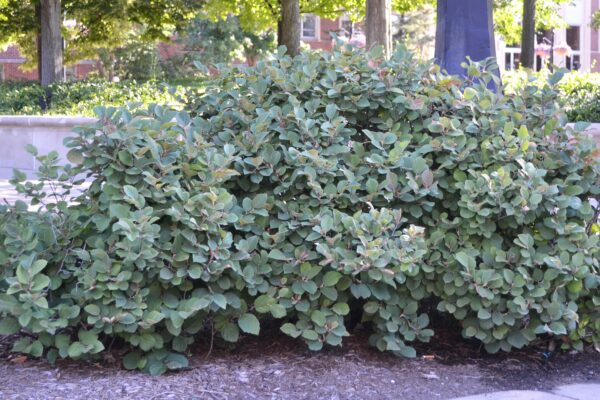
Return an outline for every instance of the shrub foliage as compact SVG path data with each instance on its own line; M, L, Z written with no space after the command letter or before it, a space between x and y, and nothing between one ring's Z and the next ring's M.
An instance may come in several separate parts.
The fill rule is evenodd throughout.
M198 87L185 88L181 85L175 84L170 87L165 84L154 81L138 82L134 81L110 82L99 80L90 80L88 81L67 82L55 83L44 89L39 83L24 82L0 83L0 114L19 114L35 115L40 114L90 116L94 116L94 108L99 104L106 106L119 106L129 102L133 102L147 105L152 103L163 104L169 104L174 107L182 108L186 98L193 92L201 91ZM199 86L200 82L187 82ZM47 110L41 109L44 104Z
M565 76L556 86L559 102L564 109L570 122L586 121L587 122L600 122L600 73L587 73L576 71L563 70L561 73L565 72ZM546 84L550 74L546 69L536 73L520 71L508 71L504 73L502 78L507 90L512 94L519 86L521 91L524 86L531 85L542 86Z
M386 62L377 50L367 54L343 45L331 53L305 54L294 59L281 55L250 68L223 69L185 112L152 105L147 109L98 109L99 123L79 129L79 135L68 140L69 158L77 167L57 167L56 153L39 157L41 183L24 183L22 174L15 175L15 185L43 207L34 214L21 202L0 208L0 334L26 332L13 349L36 356L81 358L101 352L116 339L130 348L123 365L156 374L188 365L185 355L200 331L216 332L224 341L237 342L241 334L260 334L261 321L276 320L283 333L302 340L313 350L342 344L349 314L355 312L372 331L370 342L380 350L414 357L411 341L428 341L433 336L423 299L436 298L439 310L461 321L463 336L480 340L490 352L522 347L544 334L563 338L565 344L580 348L584 339L600 340L599 237L590 230L595 211L588 200L600 192L598 154L592 141L565 125L566 118L557 105L553 86L523 88L516 96L504 96L487 89L493 76L487 63L468 65L470 78L463 80L441 74L436 66L417 63L402 49ZM92 185L68 204L69 190L84 173ZM41 186L48 179L63 187L64 197Z

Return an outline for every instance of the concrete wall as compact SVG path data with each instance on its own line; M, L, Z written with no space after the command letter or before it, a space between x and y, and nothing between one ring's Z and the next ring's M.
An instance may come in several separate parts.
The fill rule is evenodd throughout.
M598 148L600 148L600 123L593 123L584 131L588 134L594 138L597 144Z
M12 177L14 168L20 169L30 177L34 177L39 164L32 155L26 152L25 148L26 144L33 144L38 150L39 154L46 154L53 150L57 151L61 159L65 162L67 150L63 144L63 139L72 134L72 129L76 126L80 126L94 122L94 118L56 116L0 116L0 179L8 179Z

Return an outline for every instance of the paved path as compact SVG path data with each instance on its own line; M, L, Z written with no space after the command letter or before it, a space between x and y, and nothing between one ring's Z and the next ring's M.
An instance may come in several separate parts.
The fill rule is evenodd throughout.
M0 204L4 204L6 200L7 201L12 204L18 199L22 199L12 186L7 180L0 180Z
M550 392L523 390L516 390L496 392L457 398L452 400L596 400L600 399L600 383L595 384L577 384L561 386L556 388Z

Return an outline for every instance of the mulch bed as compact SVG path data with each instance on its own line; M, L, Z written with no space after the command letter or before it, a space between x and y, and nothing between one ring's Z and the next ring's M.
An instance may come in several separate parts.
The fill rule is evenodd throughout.
M41 360L31 360L8 353L11 337L0 338L0 399L282 399L443 399L498 390L521 389L549 390L561 384L600 382L600 354L590 347L580 353L558 352L549 356L546 342L520 351L490 355L483 352L478 343L466 341L447 331L437 329L435 341L429 344L417 344L418 358L404 359L381 353L366 344L368 334L360 331L345 340L343 348L330 348L318 353L309 352L303 344L281 334L271 327L259 337L247 337L233 347L218 341L211 350L209 338L203 338L194 349L189 369L156 377L122 369L118 361L122 353L118 349L106 354L103 359L95 362L60 361L54 367Z

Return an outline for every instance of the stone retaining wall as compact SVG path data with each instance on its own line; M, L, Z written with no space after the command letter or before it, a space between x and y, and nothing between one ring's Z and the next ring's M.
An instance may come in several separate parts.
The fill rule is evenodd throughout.
M68 136L72 135L72 129L77 126L85 125L94 122L94 118L60 116L0 116L0 179L7 179L12 177L14 168L20 169L30 177L34 177L39 164L32 155L26 152L25 146L30 143L37 148L40 154L46 154L53 150L57 151L61 160L66 161L66 149L63 144L63 140Z

